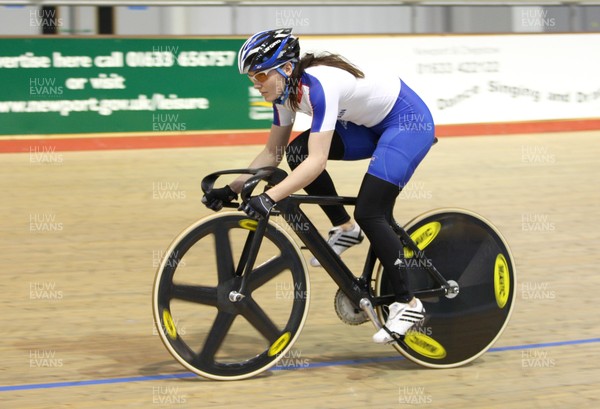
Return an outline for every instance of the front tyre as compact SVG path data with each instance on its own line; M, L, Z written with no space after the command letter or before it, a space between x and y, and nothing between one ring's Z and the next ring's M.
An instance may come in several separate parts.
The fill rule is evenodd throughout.
M166 252L157 271L153 292L153 314L160 338L171 355L182 365L198 375L217 380L234 380L252 377L274 366L289 350L297 339L307 316L309 304L309 280L307 267L299 248L291 237L275 223L268 222L254 267L247 279L247 289L242 300L234 302L229 299L230 292L239 289L244 262L251 241L255 233L257 222L239 213L222 213L200 220L188 228L177 237Z

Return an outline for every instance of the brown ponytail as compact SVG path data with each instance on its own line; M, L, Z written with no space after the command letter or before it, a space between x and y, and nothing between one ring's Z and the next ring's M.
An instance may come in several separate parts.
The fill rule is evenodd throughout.
M289 104L293 111L298 109L299 103L297 95L300 79L306 68L313 66L322 65L334 67L342 69L350 73L357 78L364 78L364 73L357 67L340 55L328 53L317 55L307 52L295 66L289 80L290 82Z

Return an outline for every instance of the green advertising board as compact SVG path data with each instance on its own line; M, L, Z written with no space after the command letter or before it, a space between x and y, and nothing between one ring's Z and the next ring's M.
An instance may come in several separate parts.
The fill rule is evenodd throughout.
M175 132L209 130L256 129L268 128L272 118L272 110L253 89L248 79L237 72L237 51L244 41L240 39L190 38L37 38L0 38L0 135L62 134L85 133L142 132Z

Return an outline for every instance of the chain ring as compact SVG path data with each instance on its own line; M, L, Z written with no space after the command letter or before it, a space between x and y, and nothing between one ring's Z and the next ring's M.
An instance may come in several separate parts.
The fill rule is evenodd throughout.
M346 324L356 326L364 323L368 321L369 319L366 313L357 307L353 305L349 298L340 290L338 289L335 295L334 300L334 307L338 317L340 318L340 320Z

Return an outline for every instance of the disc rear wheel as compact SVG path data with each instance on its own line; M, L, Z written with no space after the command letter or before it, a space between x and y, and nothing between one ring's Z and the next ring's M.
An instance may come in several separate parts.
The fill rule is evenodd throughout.
M422 365L438 368L460 366L474 360L490 348L502 333L509 320L513 307L516 286L515 277L515 266L509 248L500 233L491 223L475 213L457 209L442 209L422 215L407 224L405 229L420 249L417 254L406 249L404 254L410 282L410 287L414 291L440 287L426 270L433 265L447 281L458 283L460 293L453 295L421 299L426 310L426 322L412 328L395 348L409 359ZM376 296L394 294L386 272L380 267L376 276ZM387 316L386 308L377 307L379 317L384 323Z

